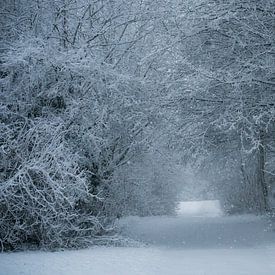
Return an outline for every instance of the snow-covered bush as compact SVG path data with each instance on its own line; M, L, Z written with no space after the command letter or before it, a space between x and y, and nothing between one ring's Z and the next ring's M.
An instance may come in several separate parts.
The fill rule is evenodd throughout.
M54 54L53 49L40 40L27 39L18 43L15 47L5 54L2 67L5 74L2 80L0 120L1 124L0 145L1 160L0 165L0 214L1 218L0 231L0 237L2 248L11 248L15 249L27 242L46 247L67 247L83 245L91 242L92 238L105 232L104 225L106 218L102 210L103 203L97 197L95 188L98 184L94 178L89 177L92 172L82 163L86 153L93 155L91 166L99 161L96 157L93 148L88 148L88 152L83 150L83 146L78 142L86 142L82 137L87 133L87 128L94 124L99 115L93 112L94 116L84 117L90 107L87 103L81 104L84 90L79 88L78 78L84 77L81 70L77 71L73 79L71 69L80 58L78 54L67 56L64 60L61 52ZM103 126L93 127L92 132L96 133ZM103 144L99 142L97 152L103 150ZM89 130L90 140L94 137Z
M171 183L168 174L162 177L165 170L158 169L157 160L154 160L154 169L150 171L148 159L143 163L144 154L138 154L150 146L150 136L155 126L152 122L153 112L150 108L150 90L144 80L133 75L135 56L129 57L124 37L120 35L121 47L115 46L118 42L111 47L91 45L91 41L103 44L103 37L111 43L118 38L113 33L117 26L116 14L111 14L108 25L102 15L110 15L108 10L96 5L92 8L97 9L101 16L95 21L91 13L87 19L91 5L77 6L84 1L53 1L56 5L50 7L44 2L26 1L27 6L17 4L18 13L23 9L31 21L26 21L24 31L10 36L5 49L1 54L0 127L0 191L0 238L3 248L18 248L27 242L46 247L75 247L92 242L95 237L106 233L115 217L133 213L139 215L173 213L175 193L170 187ZM138 30L138 23L127 33L130 18L123 18L127 21L118 26L136 43L142 36ZM121 188L123 182L136 202L134 207L132 198L120 208L120 202L125 194ZM132 178L137 176L144 169L144 178L134 182L135 188L131 189ZM7 13L13 9L6 1ZM74 22L82 19L76 30ZM132 169L127 168L129 161L133 162ZM43 7L45 15L38 17ZM81 11L84 17L79 17Z
M0 176L1 181L0 190L0 237L2 248L11 248L15 249L26 243L47 247L68 247L86 244L87 239L100 233L102 229L99 219L87 209L80 208L80 205L88 205L98 198L89 193L85 176L79 169L77 162L77 155L72 153L66 148L65 133L62 121L37 120L36 124L26 125L26 122L17 120L17 130L12 124L8 125L1 123ZM4 121L3 113L0 120Z

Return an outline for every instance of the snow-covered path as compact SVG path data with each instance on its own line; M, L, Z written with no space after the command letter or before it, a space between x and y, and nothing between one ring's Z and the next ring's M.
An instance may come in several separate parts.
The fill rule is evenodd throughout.
M214 275L275 275L275 234L271 229L267 221L261 217L249 216L223 217L219 213L214 211L210 216L208 212L201 216L184 214L176 217L154 217L142 218L132 217L122 220L120 224L124 235L147 243L146 247L109 247L94 248L76 251L50 252L25 252L0 254L0 275L7 275L113 275Z
M252 216L213 217L147 217L143 218L131 217L124 220L121 223L123 227L124 234L136 240L139 240L151 245L159 247L164 247L180 249L215 249L220 248L227 249L242 248L240 249L251 248L258 248L272 245L275 245L275 232L272 232L271 226L265 218Z

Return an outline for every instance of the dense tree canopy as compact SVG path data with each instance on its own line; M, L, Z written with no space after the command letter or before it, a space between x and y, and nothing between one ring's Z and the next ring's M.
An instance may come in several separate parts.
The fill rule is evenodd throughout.
M274 23L275 3L270 0L251 1L229 0L170 1L56 0L2 0L0 14L0 63L0 241L3 248L17 248L26 242L51 247L70 247L89 244L111 231L114 219L127 215L160 215L173 213L184 181L183 167L187 165L198 175L208 180L208 186L228 212L270 212L268 197L274 181L275 60L274 55Z

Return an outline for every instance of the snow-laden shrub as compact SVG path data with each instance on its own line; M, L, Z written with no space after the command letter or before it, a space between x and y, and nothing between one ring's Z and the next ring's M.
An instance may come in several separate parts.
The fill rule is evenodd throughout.
M143 160L143 154L136 154L149 148L154 130L154 111L151 107L151 91L154 85L151 81L147 82L136 69L136 62L141 54L135 55L134 46L146 31L136 25L123 27L115 34L114 29L121 28L116 24L106 24L101 5L95 14L88 11L96 4L80 0L73 3L84 3L83 7L72 6L65 1L54 1L56 6L49 5L44 9L40 8L45 4L35 1L23 1L17 11L29 11L34 16L36 27L25 25L29 30L14 36L1 52L0 85L0 121L1 125L0 146L0 212L1 216L0 237L3 246L16 248L22 244L31 242L50 247L67 247L87 243L87 237L93 237L106 232L106 225L110 225L116 216L131 214L143 215L172 213L174 208L175 193L171 187L173 180L170 173L163 164L158 165L158 156ZM131 195L131 200L123 200L124 193L124 184ZM121 6L115 11L112 0L110 9L122 14ZM101 46L103 35L110 46ZM127 45L134 38L131 52ZM83 12L82 23L78 21L80 12ZM151 159L154 164L154 169L150 169ZM12 8L6 2L8 11ZM129 169L128 163L131 159L132 163ZM59 12L64 9L71 12ZM44 16L39 16L42 9ZM115 38L120 35L120 42ZM28 6L29 2L36 4ZM106 14L110 16L107 7ZM144 177L140 177L144 170Z
M144 107L144 99L138 90L138 83L127 81L118 74L96 61L92 55L86 56L85 50L58 51L41 39L27 39L18 42L4 56L3 70L5 74L1 81L2 87L0 94L2 101L0 116L1 129L0 144L1 150L0 173L0 209L1 213L0 236L3 247L17 248L24 243L33 243L46 247L67 247L83 245L91 242L97 236L106 233L106 227L110 227L115 217L129 214L144 215L166 214L173 212L175 198L171 183L170 173L166 173L167 169L158 168L158 160L154 160L154 170L149 165L155 157L143 160L143 155L136 153L145 149L147 140L143 132L150 126ZM124 186L131 195L130 199L125 197ZM130 170L127 162L135 157ZM138 176L144 170L144 177Z
M11 125L7 125L5 130L1 123L0 175L1 180L0 189L0 239L2 247L15 249L26 243L30 243L45 247L69 247L87 244L88 240L102 231L102 227L97 217L88 208L80 207L80 205L88 205L98 198L89 193L84 175L79 170L77 163L77 156L68 150L64 139L64 128L61 121L51 122L39 120L36 125L27 125L21 124L20 131L15 131Z

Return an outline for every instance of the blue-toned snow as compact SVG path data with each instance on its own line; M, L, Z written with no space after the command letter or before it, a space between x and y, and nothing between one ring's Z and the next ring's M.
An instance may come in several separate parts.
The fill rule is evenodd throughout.
M0 275L114 275L239 275L275 275L275 234L269 221L265 218L253 216L236 216L230 217L222 216L222 212L217 201L207 202L194 202L182 203L178 210L178 215L174 217L147 217L143 218L135 217L126 218L120 221L120 226L124 236L146 243L146 247L100 247L75 251L51 252L32 252L4 253L0 254Z

